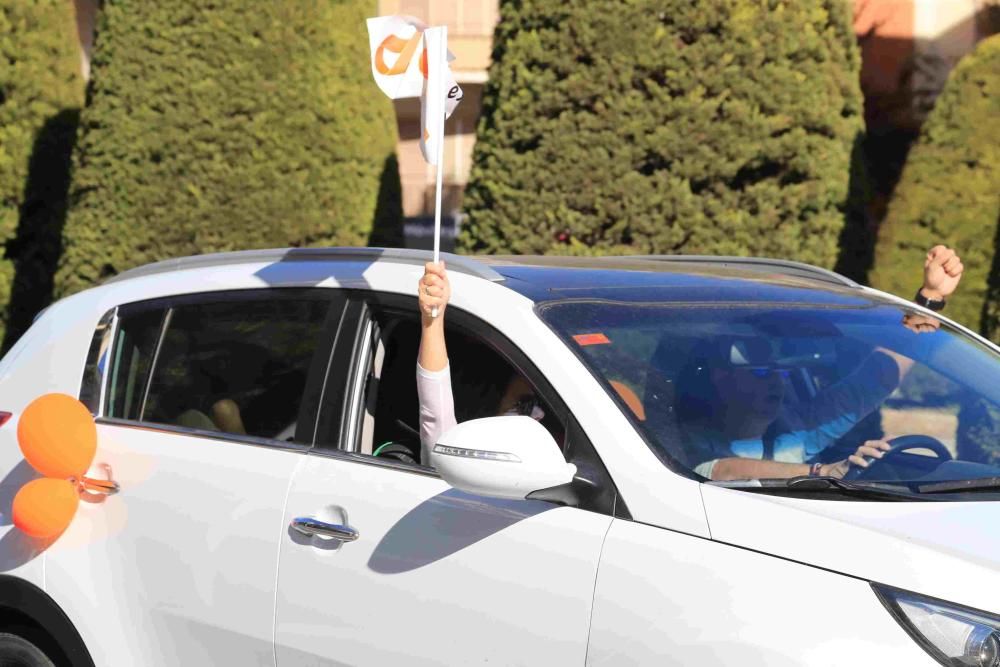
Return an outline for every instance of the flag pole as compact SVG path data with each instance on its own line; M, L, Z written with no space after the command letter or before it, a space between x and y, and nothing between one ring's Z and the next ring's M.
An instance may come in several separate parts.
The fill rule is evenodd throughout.
M437 141L435 160L436 164L435 208L433 262L438 265L440 259L441 209L443 172L443 156L445 116L447 110L443 109L436 121ZM442 26L442 38L438 43L438 52L432 55L433 66L441 68L442 76L447 63L447 26ZM430 314L434 319L438 316L438 310L435 306Z

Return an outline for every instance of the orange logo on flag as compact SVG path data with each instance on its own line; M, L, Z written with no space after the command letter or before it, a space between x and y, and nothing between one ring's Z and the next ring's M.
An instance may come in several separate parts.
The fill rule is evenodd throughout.
M375 59L376 70L383 75L397 75L402 74L407 70L421 38L421 33L417 32L408 40L391 35L384 40L376 50ZM425 48L420 59L419 66L424 78L427 78L427 54ZM384 57L384 51L399 54L395 64L390 67L386 64Z

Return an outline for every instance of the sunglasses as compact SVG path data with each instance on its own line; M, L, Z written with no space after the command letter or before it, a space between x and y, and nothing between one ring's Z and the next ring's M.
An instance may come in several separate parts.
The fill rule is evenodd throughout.
M765 379L769 378L773 375L777 375L784 379L790 378L790 370L783 368L777 368L765 366L750 366L748 367L740 367L741 370L747 371L754 377L760 379Z

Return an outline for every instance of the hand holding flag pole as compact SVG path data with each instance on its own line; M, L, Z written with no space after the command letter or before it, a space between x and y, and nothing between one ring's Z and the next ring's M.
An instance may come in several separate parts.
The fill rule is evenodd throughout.
M373 75L378 86L391 99L421 97L421 150L425 160L436 167L434 249L433 256L435 264L439 262L443 165L444 122L462 99L463 93L455 81L448 64L453 57L447 50L447 26L429 27L413 17L403 16L388 16L367 19ZM437 317L436 307L430 315ZM387 53L396 56L387 58ZM413 58L419 52L419 58Z

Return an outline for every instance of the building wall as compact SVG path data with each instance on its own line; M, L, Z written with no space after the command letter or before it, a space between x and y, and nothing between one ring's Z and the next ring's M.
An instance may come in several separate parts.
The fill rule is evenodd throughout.
M78 36L81 48L81 71L85 80L89 80L90 66L90 59L93 48L97 17L99 9L100 0L67 0L73 2L76 14Z
M866 102L866 119L870 131L901 130L916 133L941 90L951 70L961 57L972 51L978 41L997 31L990 8L997 0L854 0L854 27L862 52L861 83Z

